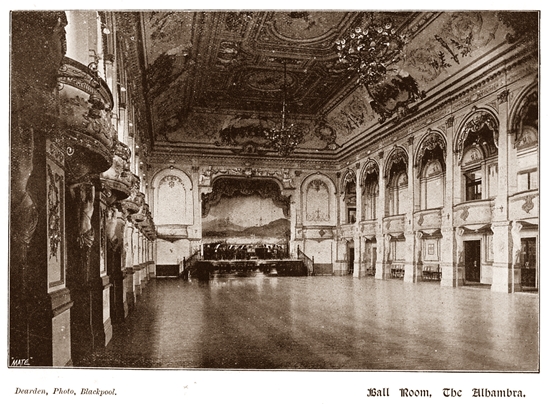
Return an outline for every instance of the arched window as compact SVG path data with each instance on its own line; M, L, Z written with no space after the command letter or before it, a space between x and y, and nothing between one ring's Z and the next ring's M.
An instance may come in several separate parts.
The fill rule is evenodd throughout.
M498 132L498 125L494 117L486 111L480 111L471 116L462 130L458 139L457 151L459 154L462 176L462 200L468 201L493 198L498 194L498 151L495 136Z
M520 101L520 106L513 120L513 131L516 135L515 144L518 170L517 175L517 192L521 192L525 191L538 189L538 154L539 132L538 95L538 91L534 90Z
M377 164L371 160L367 162L363 180L363 202L364 200L363 217L364 220L373 220L377 218L377 213L379 193L379 172Z
M398 148L390 157L388 164L387 174L388 182L388 189L386 203L386 211L389 216L404 214L408 206L408 177L407 172L408 162L408 158L406 154L402 149Z
M421 202L421 209L426 209L437 208L443 206L444 200L444 183L445 181L443 168L438 160L429 160L422 171L421 184L421 193L422 197Z
M352 170L348 170L345 175L343 181L344 199L344 203L346 211L346 223L351 224L356 222L356 174Z
M442 207L444 203L445 183L445 156L446 144L444 139L438 132L432 132L420 143L420 148L417 155L416 164L418 168L418 175L420 179L420 195L419 206L421 210Z
M377 218L377 203L379 196L379 186L378 179L373 179L368 177L365 186L366 190L365 191L366 195L365 202L365 220L372 220Z

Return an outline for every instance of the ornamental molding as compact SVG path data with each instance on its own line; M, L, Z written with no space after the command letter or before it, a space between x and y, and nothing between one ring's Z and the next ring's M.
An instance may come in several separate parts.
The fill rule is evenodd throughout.
M361 186L364 186L366 180L369 175L374 174L375 174L378 179L379 177L379 171L380 173L379 165L377 161L371 158L368 158L363 168L363 169L360 182Z
M58 259L59 246L62 239L62 223L61 210L63 202L62 198L63 182L63 176L58 173L53 171L49 163L47 164L48 178L47 184L48 218L47 222L48 224L49 254L50 259L54 257Z
M310 170L312 166L325 171L337 171L338 161L330 159L318 159L305 157L296 157L295 159L285 158L276 158L249 156L245 158L241 158L233 156L213 156L207 157L203 154L197 155L201 166L236 167L244 167L246 164L268 170L269 169L279 170L285 168L299 170ZM166 162L171 159L178 159L182 160L187 159L191 156L183 153L179 154L177 150L172 150L168 151L156 150L150 158L150 163L160 165L166 165Z
M526 195L524 198L524 204L522 205L522 209L527 213L531 213L530 212L534 207L533 199L539 195Z
M458 135L454 152L458 154L458 161L461 161L464 153L464 142L469 134L478 132L485 127L492 131L495 138L495 144L498 144L498 132L499 127L497 119L495 118L493 114L485 110L477 110L474 106L474 113L468 117Z
M402 162L406 166L408 166L408 155L406 151L402 147L398 146L394 146L394 147L390 152L386 162L385 177L387 179L389 179L391 170L394 165Z
M281 208L285 217L290 218L290 196L284 196L281 192L279 185L271 179L253 179L231 178L218 178L213 184L211 193L205 194L201 194L202 200L202 217L207 217L211 207L217 205L223 196L231 197L241 195L258 195L262 198L271 198L276 206Z

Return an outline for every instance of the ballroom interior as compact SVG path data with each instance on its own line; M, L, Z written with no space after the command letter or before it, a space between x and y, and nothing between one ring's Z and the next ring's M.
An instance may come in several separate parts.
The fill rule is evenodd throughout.
M74 11L19 11L11 13L9 243L9 366L325 369L476 370L538 371L540 229L539 224L539 12L498 11L198 11ZM416 338L432 336L422 344Z

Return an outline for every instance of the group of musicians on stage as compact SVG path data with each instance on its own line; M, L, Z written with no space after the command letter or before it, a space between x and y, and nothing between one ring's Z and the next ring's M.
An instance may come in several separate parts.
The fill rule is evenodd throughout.
M219 242L220 243L203 244L203 260L231 260L272 259L281 259L288 258L288 254L284 246L276 244L263 244L259 245L241 244L230 244Z

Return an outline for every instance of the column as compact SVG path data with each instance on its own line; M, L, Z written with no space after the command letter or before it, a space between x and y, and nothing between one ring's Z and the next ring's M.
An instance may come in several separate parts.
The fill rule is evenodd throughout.
M141 294L141 265L140 267L141 261L141 255L140 240L141 234L137 225L133 234L133 262L134 280L133 287L135 299Z
M380 279L388 279L391 269L388 261L389 243L382 231L383 227L383 219L386 214L386 181L384 169L384 165L385 161L384 156L384 152L380 151L378 155L379 157L379 166L380 170L379 179L379 199L377 205L377 233L376 237L377 243L377 257L375 278Z
M91 264L99 269L99 283L96 284L100 289L97 294L101 293L102 309L102 320L105 338L104 345L108 344L112 337L112 325L110 315L110 290L112 285L107 270L107 240L106 225L108 204L107 197L111 195L111 191L102 186L98 179L93 178L96 183L96 189L101 189L94 212L97 212L97 216L93 216L93 226L97 226L97 230L98 238L92 249L92 259Z
M405 267L404 282L417 282L423 272L418 271L417 262L417 252L421 252L421 240L415 233L413 229L414 198L416 190L415 187L415 179L413 159L414 151L414 137L412 136L408 138L408 167L407 171L408 181L408 196L407 207L404 226L405 244Z
M355 252L353 277L361 277L366 275L366 271L362 262L363 258L364 242L362 239L360 229L360 223L362 216L363 203L362 202L362 192L361 175L360 164L358 161L356 164L356 220L354 226L354 246Z
M127 223L125 235L125 244L126 258L124 271L125 273L125 281L124 283L126 300L125 309L125 316L127 316L133 309L135 305L134 280L134 270L133 266L134 256L134 232L136 231L133 223L127 215Z
M74 358L78 360L97 349L105 345L105 331L103 319L103 280L100 274L100 242L95 238L100 238L100 231L101 205L99 195L96 196L96 185L89 179L82 182L70 185L71 198L67 198L68 212L73 213L68 215L67 220L78 225L76 226L68 226L67 233L70 244L67 252L69 265L67 276L67 282L74 300L74 305L71 315L71 346Z
M499 115L498 152L498 187L499 191L495 199L495 208L493 211L493 223L491 227L493 231L493 248L494 254L492 291L505 292L511 293L517 290L521 290L521 283L519 271L514 271L513 263L513 253L512 226L508 219L508 173L509 151L511 147L510 142L510 137L507 132L508 122L508 91L505 89L497 98Z
M71 364L70 327L71 296L66 284L66 261L63 255L66 238L64 216L65 178L63 149L50 142L58 134L55 130L56 104L54 96L57 74L63 56L64 28L66 21L65 12L14 12L12 16L12 59L11 114L10 125L12 146L10 160L10 227L9 270L10 328L9 365L26 364L33 366L63 366Z
M460 184L460 168L454 158L453 145L454 117L450 116L446 121L446 137L447 143L446 158L445 189L444 206L442 210L442 221L441 230L442 234L441 245L441 255L440 262L442 273L441 286L457 287L463 284L463 279L464 263L460 269L457 252L457 239L455 236L456 229L453 228L453 208L454 204L460 202L455 200L455 177ZM463 249L461 244L460 249Z
M107 263L108 265L108 272L112 285L110 295L111 322L118 323L124 321L124 309L125 297L123 284L124 278L122 269L123 261L123 254L122 254L124 238L125 222L123 214L119 209L112 209L112 217L109 218L108 225L114 227L111 234L108 230L108 235L112 235L109 240L108 257Z

